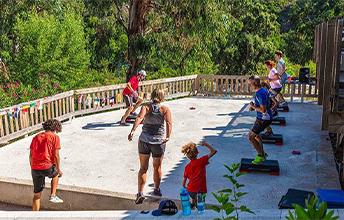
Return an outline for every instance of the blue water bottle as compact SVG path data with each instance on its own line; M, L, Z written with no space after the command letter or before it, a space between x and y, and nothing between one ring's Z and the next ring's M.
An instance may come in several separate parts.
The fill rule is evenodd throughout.
M203 213L205 212L204 205L203 196L201 192L199 191L198 190L197 197L197 205L198 213Z
M180 192L182 208L182 212L184 216L190 215L191 213L191 206L188 192L186 188L181 188Z

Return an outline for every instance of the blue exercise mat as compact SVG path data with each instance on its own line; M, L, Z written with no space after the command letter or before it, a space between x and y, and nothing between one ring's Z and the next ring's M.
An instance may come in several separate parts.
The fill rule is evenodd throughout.
M329 208L344 208L344 191L340 190L324 189L317 189L318 199L319 197L319 203L324 202L322 201L327 202L328 209Z

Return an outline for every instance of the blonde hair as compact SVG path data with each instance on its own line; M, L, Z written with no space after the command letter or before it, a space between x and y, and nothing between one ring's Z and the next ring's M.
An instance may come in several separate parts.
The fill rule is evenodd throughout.
M183 152L185 156L186 155L188 159L192 160L197 159L198 154L199 154L198 148L197 148L195 143L191 142L187 144L182 147L182 154Z
M151 101L154 103L159 103L164 101L164 91L158 88L156 88L156 90L155 88L151 94Z

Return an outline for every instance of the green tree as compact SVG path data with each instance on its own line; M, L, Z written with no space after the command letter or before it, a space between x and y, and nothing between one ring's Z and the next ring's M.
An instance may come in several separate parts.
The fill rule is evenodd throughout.
M26 19L18 19L14 28L15 32L18 37L18 52L15 57L15 66L16 78L25 84L29 84L36 86L38 82L37 76L42 72L48 74L53 81L62 85L64 89L78 88L78 81L86 70L89 64L89 56L85 49L87 41L86 41L81 17L69 10L64 13L63 19L59 20L53 15L47 15L45 12L42 16L33 10Z

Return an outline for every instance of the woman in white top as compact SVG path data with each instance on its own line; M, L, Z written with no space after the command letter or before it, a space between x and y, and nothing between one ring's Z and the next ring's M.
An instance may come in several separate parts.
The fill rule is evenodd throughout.
M280 100L283 102L285 102L285 101L281 93L281 91L283 87L281 83L280 82L280 76L275 68L276 64L274 61L268 60L267 60L264 65L265 65L265 68L270 71L268 76L269 80L270 86L274 95Z

